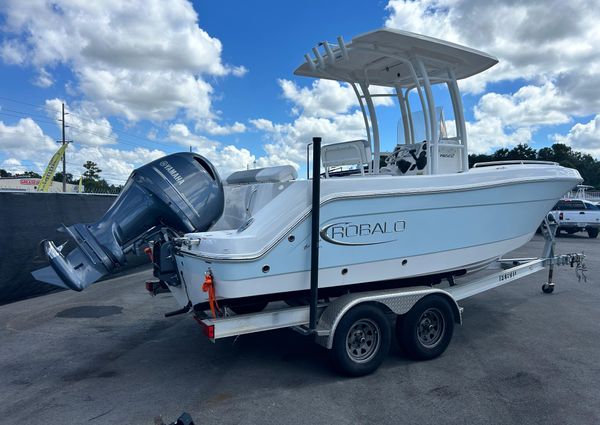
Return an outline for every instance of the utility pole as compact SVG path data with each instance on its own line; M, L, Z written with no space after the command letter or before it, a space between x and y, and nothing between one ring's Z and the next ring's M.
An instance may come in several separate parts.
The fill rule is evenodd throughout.
M64 145L71 142L66 140L65 135L65 126L66 128L65 121L65 106L63 101L62 106L62 140L58 142ZM63 162L63 181L62 179L63 192L66 192L66 184L67 182L66 177L67 179L66 172L66 149L63 153L62 164Z

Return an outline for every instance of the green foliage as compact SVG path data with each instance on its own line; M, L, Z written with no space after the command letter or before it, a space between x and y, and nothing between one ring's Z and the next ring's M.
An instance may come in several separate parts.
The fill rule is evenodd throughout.
M119 193L123 187L121 185L117 185L109 184L106 180L102 179L98 179L84 178L82 182L84 186L84 191L87 193Z
M41 175L33 171L27 171L23 173L19 174L20 173L13 174L3 169L0 169L0 177L12 177L33 178L41 178Z
M86 161L86 163L82 165L86 170L83 175L84 179L96 180L100 180L100 174L103 170L99 169L96 163L92 161Z
M122 190L122 185L116 185L110 184L99 176L102 170L98 168L97 164L92 161L87 161L83 166L86 170L83 175L82 182L84 186L84 191L87 193L118 193Z
M61 170L54 175L53 180L58 182L62 182L63 180L63 174ZM72 174L70 173L66 173L67 181L67 183L74 184L78 184L78 180L74 180Z
M43 177L39 174L35 172L31 171L27 171L23 173L15 176L29 178L39 178Z
M563 166L577 169L584 179L584 183L600 189L600 161L595 160L591 155L575 151L567 145L557 143L549 147L542 148L537 151L526 144L520 144L510 149L502 148L490 155L482 154L477 155L473 154L469 155L469 166L472 167L474 163L504 160L517 160L521 159L532 160L539 160L556 162Z

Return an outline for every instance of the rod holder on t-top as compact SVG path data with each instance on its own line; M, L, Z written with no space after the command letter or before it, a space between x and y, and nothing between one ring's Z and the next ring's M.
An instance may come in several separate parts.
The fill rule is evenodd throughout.
M313 137L313 147L312 200L311 227L311 247L310 292L309 328L312 332L316 329L318 293L319 254L319 246L320 200L320 167L321 137Z

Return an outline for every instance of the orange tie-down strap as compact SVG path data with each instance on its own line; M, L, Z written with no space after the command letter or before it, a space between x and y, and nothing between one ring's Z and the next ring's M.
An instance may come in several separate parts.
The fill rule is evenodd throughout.
M201 289L205 292L208 292L208 296L210 308L214 318L218 317L217 316L216 312L222 313L216 299L215 290L213 282L213 278L211 272L205 272L205 279Z
M152 263L153 261L153 253L151 248L150 247L146 247L144 250L144 252L149 258Z

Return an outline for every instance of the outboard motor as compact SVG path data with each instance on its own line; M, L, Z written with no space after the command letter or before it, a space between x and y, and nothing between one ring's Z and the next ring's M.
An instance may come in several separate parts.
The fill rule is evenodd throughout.
M47 240L41 242L51 266L32 272L33 276L38 280L66 288L80 291L126 263L125 254L133 249L135 243L164 227L182 233L207 230L220 218L224 207L224 195L221 181L213 165L202 156L191 153L176 153L151 162L133 171L119 196L103 217L98 222L87 224L77 224L64 228L78 246L65 257L61 252L62 248Z

